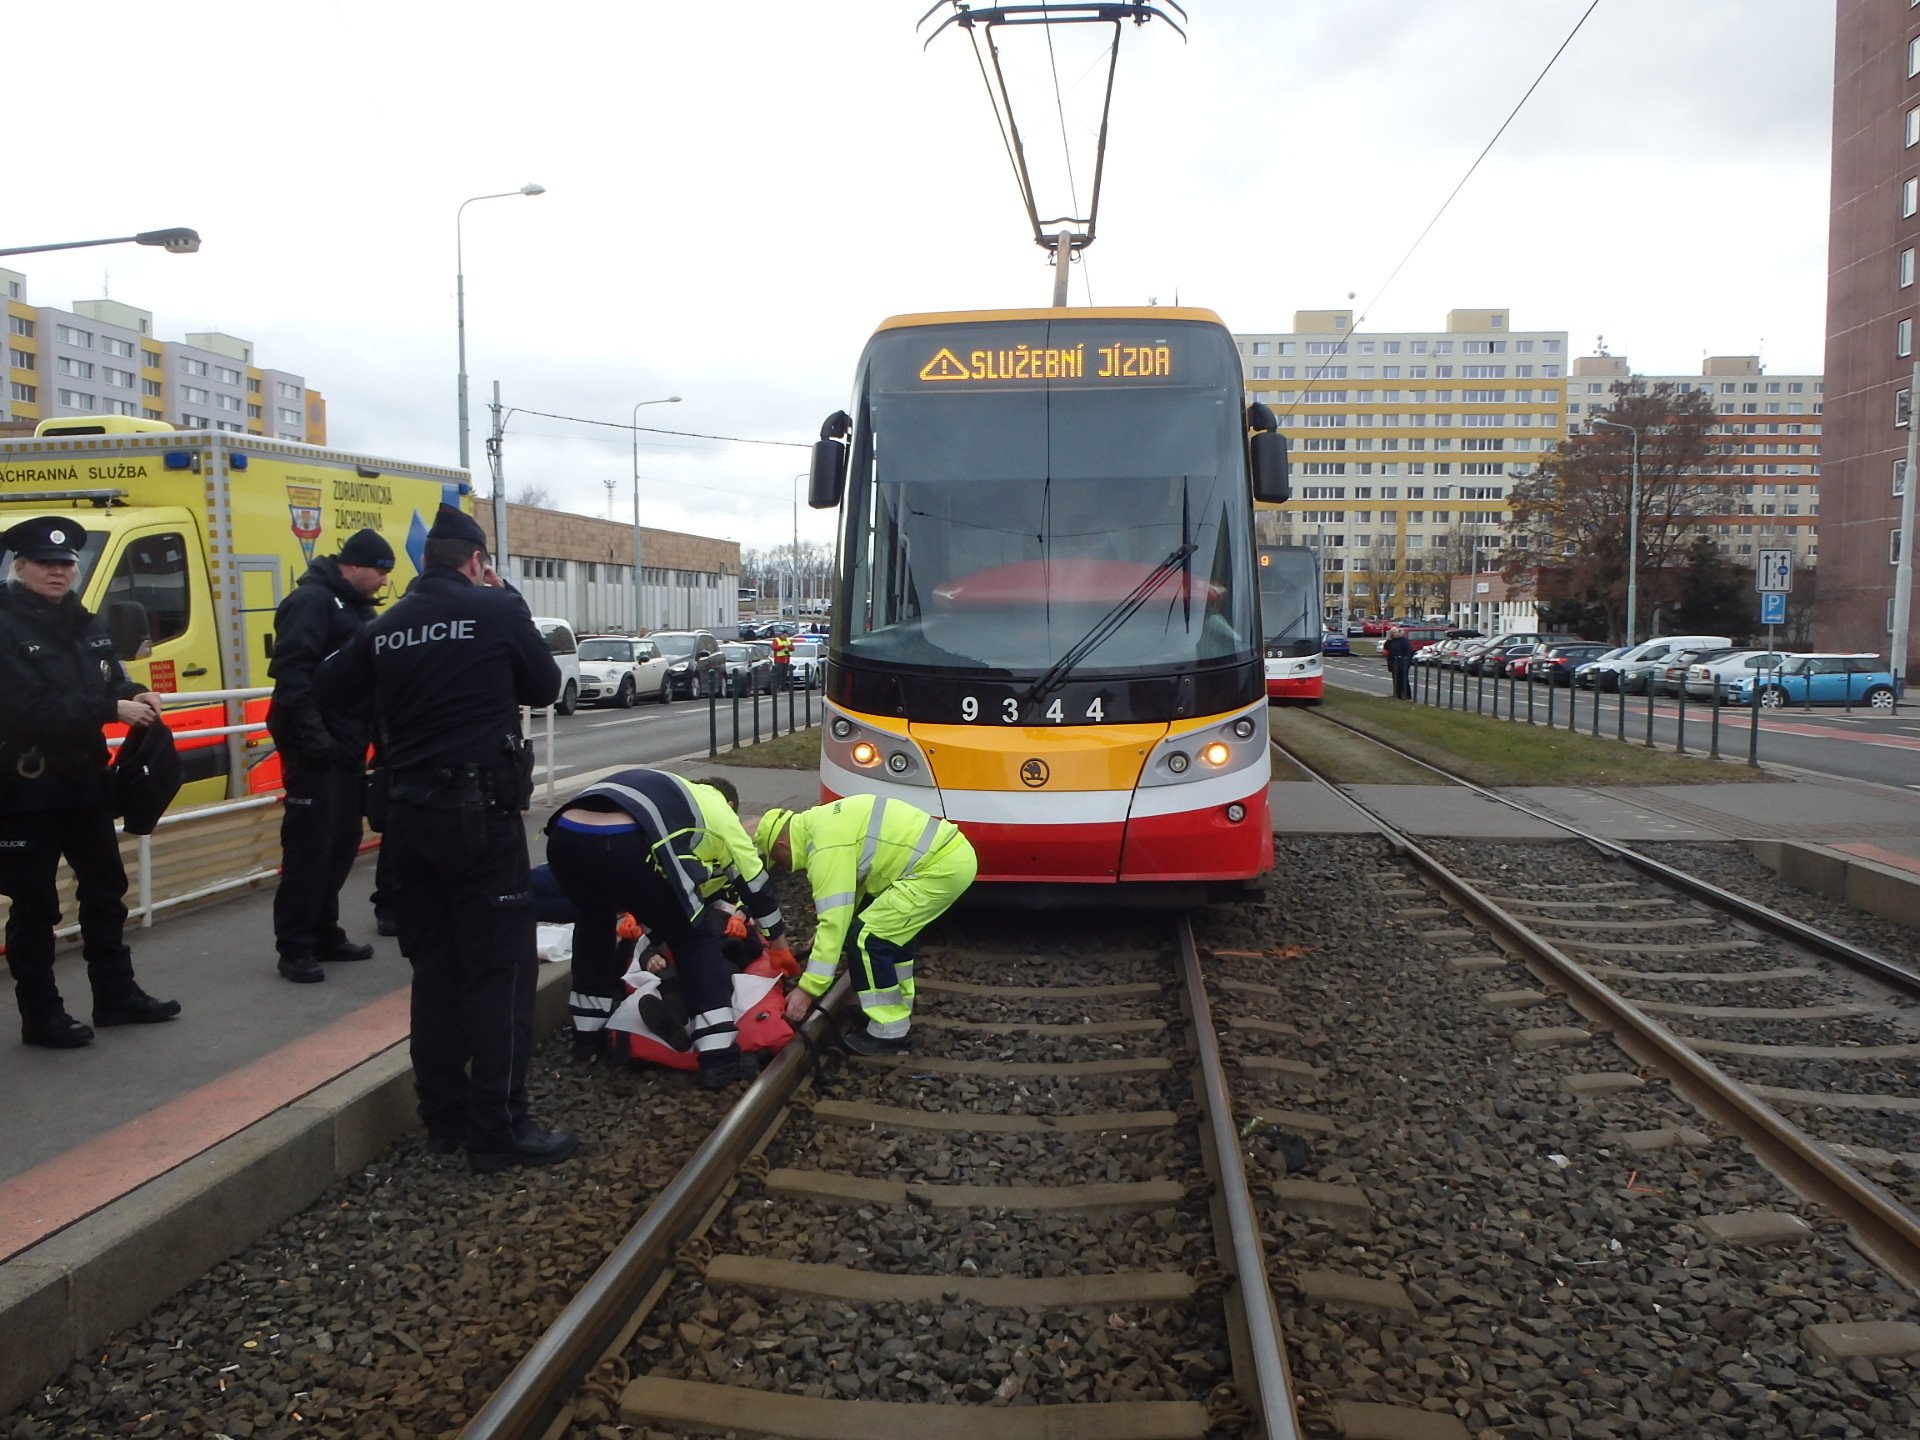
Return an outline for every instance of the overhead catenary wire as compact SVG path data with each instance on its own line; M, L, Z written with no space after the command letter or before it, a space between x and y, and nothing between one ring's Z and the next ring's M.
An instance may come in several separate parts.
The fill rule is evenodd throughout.
M1407 264L1534 93L1599 5L1601 0L1592 0L1492 136L1367 303L1356 312L1356 325L1369 314ZM1293 413L1345 346L1343 339L1305 382L1295 399L1281 413L1282 418Z
M658 427L645 427L626 422L608 421L540 411L522 407L514 407L517 413L581 424L616 429L624 432L652 434L744 444L810 449L812 441L785 441L675 430Z

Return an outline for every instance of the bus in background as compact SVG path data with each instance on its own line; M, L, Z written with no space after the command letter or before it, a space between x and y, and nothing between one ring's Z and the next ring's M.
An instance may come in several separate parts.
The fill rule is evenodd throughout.
M850 414L830 416L815 451L809 503L842 508L820 765L823 799L861 793L898 798L959 824L977 851L980 881L1032 893L1042 885L1103 905L1123 886L1160 904L1240 890L1273 867L1266 712L1261 666L1252 502L1287 499L1285 441L1264 405L1246 406L1234 340L1214 314L1200 309L1019 310L902 316L884 322L861 357Z
M1323 687L1321 581L1318 558L1311 546L1261 546L1258 553L1265 684L1268 699L1318 704L1323 699Z

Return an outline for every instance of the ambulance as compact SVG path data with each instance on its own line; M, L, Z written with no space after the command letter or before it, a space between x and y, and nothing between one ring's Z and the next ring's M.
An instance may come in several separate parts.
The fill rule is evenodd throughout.
M316 556L332 555L352 532L370 527L387 537L397 561L378 603L398 597L420 570L428 527L442 502L472 512L471 483L464 471L342 453L328 448L225 431L177 431L162 423L121 416L71 416L41 421L32 438L0 439L0 530L36 514L62 515L86 532L76 589L86 607L103 618L131 677L160 694L270 687L274 611ZM268 735L195 735L178 741L187 783L175 805L204 803L279 788L279 764ZM216 729L265 718L267 700L168 707L165 717L175 732ZM12 556L0 548L0 577L10 572Z

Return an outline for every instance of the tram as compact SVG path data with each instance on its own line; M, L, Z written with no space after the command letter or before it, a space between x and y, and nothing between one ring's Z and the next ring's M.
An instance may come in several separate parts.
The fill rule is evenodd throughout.
M1205 309L1156 307L1021 310L913 315L885 320L864 348L850 412L831 416L814 451L809 503L842 506L820 773L825 799L861 792L899 798L960 824L976 848L982 882L1011 886L1143 887L1166 902L1240 889L1272 868L1268 743L1253 535L1253 501L1288 498L1286 443L1266 406L1244 407L1240 361L1227 328Z
M1318 556L1310 546L1281 545L1259 547L1258 564L1266 693L1269 699L1319 704L1323 697L1322 620L1322 585Z

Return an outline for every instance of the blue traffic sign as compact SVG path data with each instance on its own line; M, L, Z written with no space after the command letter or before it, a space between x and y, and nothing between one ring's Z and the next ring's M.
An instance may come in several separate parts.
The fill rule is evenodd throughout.
M1761 595L1761 606L1760 623L1767 626L1782 625L1786 620L1786 608L1787 594L1779 592L1768 592Z

